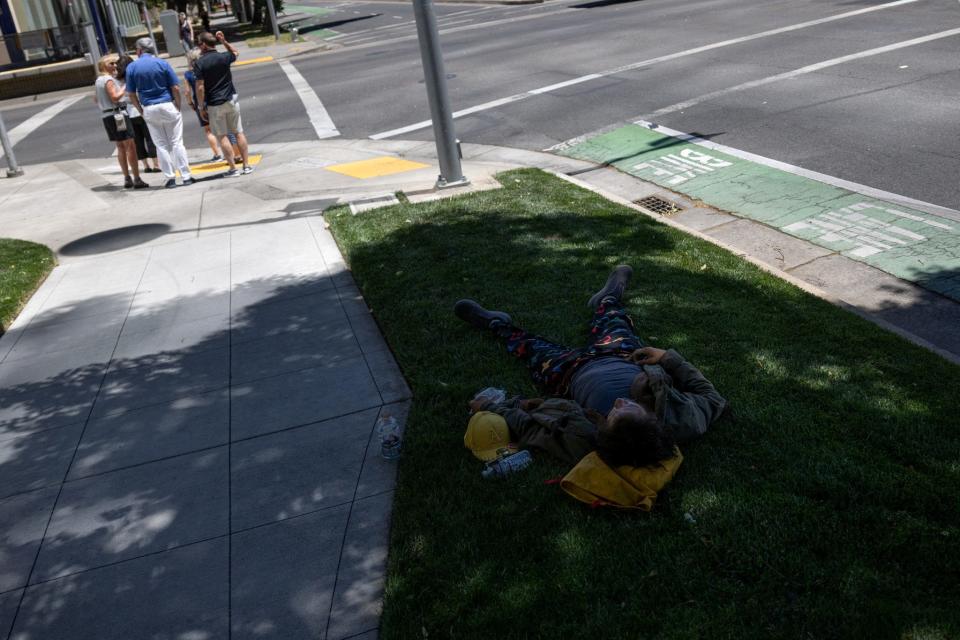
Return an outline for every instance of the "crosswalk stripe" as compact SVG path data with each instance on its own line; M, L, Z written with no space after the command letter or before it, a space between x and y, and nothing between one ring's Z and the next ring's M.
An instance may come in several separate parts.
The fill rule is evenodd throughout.
M46 123L60 113L81 99L88 96L82 94L78 94L66 98L40 111L9 131L9 138L11 146L15 146L31 133ZM2 158L5 154L2 148L0 148L0 158Z
M284 71L303 103L310 121L320 139L336 137L340 134L322 103L320 99L309 84L289 60L282 60L278 63Z

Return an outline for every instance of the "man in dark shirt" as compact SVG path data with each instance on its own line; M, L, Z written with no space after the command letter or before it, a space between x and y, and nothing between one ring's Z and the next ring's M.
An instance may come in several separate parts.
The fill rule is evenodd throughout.
M210 124L211 130L221 141L224 156L229 166L226 176L231 177L252 173L253 169L249 164L248 145L242 126L237 93L233 83L230 65L238 58L238 50L227 42L222 31L218 31L215 35L205 32L199 36L201 55L195 66L195 72L197 79L197 98L201 114ZM242 171L236 168L233 150L228 134L235 134L242 161ZM218 42L225 46L226 52L217 51L216 46Z
M640 466L651 463L650 455L660 458L672 451L673 442L682 443L702 435L725 411L727 402L701 373L674 350L664 350L645 345L636 334L632 320L624 310L621 298L632 273L630 266L621 265L612 272L605 286L590 299L589 306L594 309L590 342L585 348L572 349L528 332L514 325L508 313L484 309L474 301L466 299L457 302L453 310L457 316L479 328L491 331L506 344L507 352L525 361L534 378L549 394L573 399L579 406L606 416L597 441L598 451L608 464Z

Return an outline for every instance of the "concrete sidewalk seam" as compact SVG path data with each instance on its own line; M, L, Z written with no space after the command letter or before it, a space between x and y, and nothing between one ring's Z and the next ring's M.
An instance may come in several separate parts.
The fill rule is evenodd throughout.
M10 623L10 632L12 633L28 590L32 586L31 579L35 573L40 556L57 508L72 467L75 461L85 432L93 414L96 404L108 375L108 369L104 368L101 374L96 393L83 421L83 426L80 431L73 453L63 473L63 477L59 484L56 496L51 504L46 523L34 556L33 562L27 574L19 602ZM141 271L139 282L141 282L150 260L146 260ZM124 320L124 324L134 303L132 296ZM114 353L119 342L122 332L122 326L114 345Z

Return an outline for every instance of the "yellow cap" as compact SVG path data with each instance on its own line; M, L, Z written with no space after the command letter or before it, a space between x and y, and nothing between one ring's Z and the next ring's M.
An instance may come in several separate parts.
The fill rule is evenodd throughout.
M515 451L515 447L510 444L510 438L509 429L504 418L497 414L486 411L481 411L474 414L470 419L464 438L464 445L471 450L474 456L483 461L491 461L497 459L499 450L507 448L511 452Z

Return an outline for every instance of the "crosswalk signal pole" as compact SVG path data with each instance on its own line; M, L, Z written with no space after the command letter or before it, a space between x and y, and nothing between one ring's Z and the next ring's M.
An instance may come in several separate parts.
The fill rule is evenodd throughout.
M441 173L436 184L438 189L463 186L470 184L469 180L462 174L459 145L456 139L447 88L446 79L440 46L433 0L413 0L421 56L439 162Z
M148 36L151 40L152 44L152 48L155 56L159 58L159 53L154 32L150 15L150 9L145 0L140 0L140 4L143 14L148 32Z
M124 41L116 15L114 6L112 0L106 0L105 3L107 10L108 17L112 30L112 32L116 53L122 55L125 53L124 48Z
M279 41L280 36L279 29L276 12L273 0L266 0L266 2L270 17L272 26L273 33L275 41Z
M22 176L24 173L22 169L18 164L3 120L2 113L0 113L0 144L6 157L8 168L6 174L8 178Z

